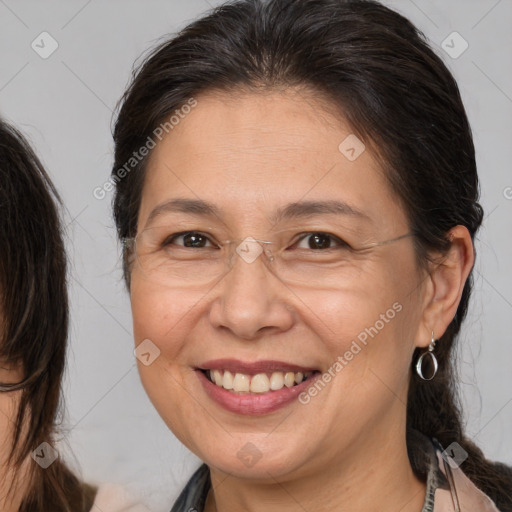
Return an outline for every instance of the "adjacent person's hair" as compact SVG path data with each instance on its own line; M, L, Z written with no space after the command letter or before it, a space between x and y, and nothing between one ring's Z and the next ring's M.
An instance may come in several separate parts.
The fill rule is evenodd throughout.
M119 172L150 137L155 140L154 130L192 97L200 103L201 91L257 92L276 88L299 87L312 91L341 111L355 133L379 158L391 186L407 214L414 240L419 265L426 269L432 254L446 252L450 245L446 233L456 225L466 226L473 239L482 221L483 211L478 201L479 187L472 134L456 82L442 60L429 46L424 35L401 15L375 1L353 0L239 0L220 6L156 48L140 65L122 99L114 130L115 158L111 178L116 184L113 208L119 239L135 237L147 157L131 167L129 172ZM454 365L454 344L467 311L472 285L471 275L465 284L456 315L435 347L440 369L433 381L425 382L411 371L407 411L407 426L439 440L445 447L456 441L469 453L462 468L472 481L493 499L500 509L509 510L512 505L512 470L504 465L490 462L464 433ZM126 282L130 284L130 254L125 246L123 263Z
M9 455L9 467L16 473L40 444L46 442L52 445L56 439L56 430L61 398L61 382L64 370L68 332L68 304L65 251L60 219L57 207L60 202L59 196L40 162L22 135L14 128L0 119L0 361L23 370L24 378L21 383L0 383L7 393L20 393L17 415L15 419L12 449ZM90 510L95 490L81 482L59 457L46 470L29 458L28 470L29 486L19 511L24 512L48 510L55 512L84 512Z

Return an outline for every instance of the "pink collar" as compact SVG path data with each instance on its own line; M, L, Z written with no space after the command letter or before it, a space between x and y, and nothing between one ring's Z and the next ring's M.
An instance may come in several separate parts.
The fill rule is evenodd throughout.
M440 451L436 449L436 454L440 469L446 477L450 485L450 490L437 488L435 492L434 508L432 512L499 512L493 501L472 483L470 479L465 475L461 469L454 464L452 465L445 461Z

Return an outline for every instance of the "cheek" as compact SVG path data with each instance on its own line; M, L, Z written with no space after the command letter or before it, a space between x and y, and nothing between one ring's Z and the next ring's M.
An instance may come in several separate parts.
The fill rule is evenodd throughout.
M142 383L148 395L158 410L157 403L163 391L162 382L172 383L178 376L175 362L180 360L179 355L183 345L184 333L187 328L186 301L171 291L161 289L153 283L140 279L134 273L131 283L130 296L133 321L133 330L135 346L141 346L140 352L150 353L145 362L142 357L138 362L138 369Z
M197 399L191 399L190 392L196 388L196 377L188 364L191 358L187 352L189 348L187 342L196 322L201 295L160 288L153 283L149 283L132 275L130 295L132 311L135 346L149 340L156 346L159 352L157 357L148 366L138 361L138 369L141 381L149 398L164 421L180 440L186 444L190 443L187 418L196 417L200 413L196 409Z
M319 292L311 293L310 297L302 297L304 303L310 305L312 312L305 321L314 327L329 353L334 373L347 375L342 380L344 389L358 386L361 382L375 379L371 372L381 375L384 380L398 385L398 380L402 381L407 374L414 346L413 341L420 312L418 297L420 280L412 253L404 251L392 259L379 261L374 271L365 272L361 277L357 287L337 293L323 294Z
M194 316L194 311L200 303L201 295L162 287L133 275L131 285L130 296L133 320L134 336L136 345L147 339L151 340L164 355L172 355L179 351L186 333L190 331Z
M369 366L373 366L385 353L385 360L389 355L402 350L407 321L403 300L395 300L400 296L388 289L388 293L377 293L375 297L367 293L355 293L338 295L334 294L323 301L317 300L315 310L316 320L309 319L310 326L315 321L315 330L321 339L323 344L327 348L332 363L342 360L343 367L350 367L353 379L357 375L364 376Z

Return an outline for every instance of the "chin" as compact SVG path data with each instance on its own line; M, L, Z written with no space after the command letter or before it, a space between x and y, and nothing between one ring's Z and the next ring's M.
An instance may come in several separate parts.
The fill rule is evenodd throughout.
M272 440L267 433L256 435L252 434L244 435L238 434L232 437L225 433L226 442L222 445L219 438L213 439L202 437L195 447L188 447L192 451L211 468L215 468L221 472L240 478L245 478L257 481L266 482L278 479L285 481L292 475L305 468L308 461L308 455L301 447L305 443L298 440L289 439L289 445L285 447L278 436Z

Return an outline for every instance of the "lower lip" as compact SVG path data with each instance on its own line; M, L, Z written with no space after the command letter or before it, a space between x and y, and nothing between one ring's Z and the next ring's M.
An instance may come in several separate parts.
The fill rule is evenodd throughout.
M229 411L240 414L249 415L260 415L273 412L287 405L296 400L299 394L307 389L316 379L321 374L319 373L313 376L299 384L289 388L284 387L280 390L257 394L249 394L235 393L227 390L211 382L201 370L195 370L206 392L213 401Z

